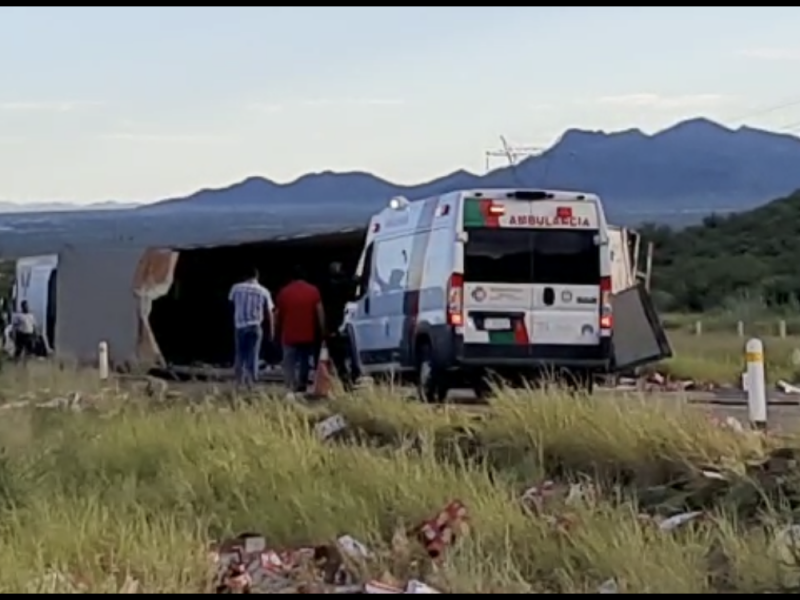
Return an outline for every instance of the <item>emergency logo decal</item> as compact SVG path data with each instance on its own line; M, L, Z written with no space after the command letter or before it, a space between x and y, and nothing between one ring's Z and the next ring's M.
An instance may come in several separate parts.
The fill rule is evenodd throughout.
M479 303L484 301L487 297L487 293L485 289L481 287L476 287L471 294L472 299Z
M500 215L491 213L492 200L486 200L474 198L467 198L464 203L464 226L469 227L488 227L492 228L500 226Z

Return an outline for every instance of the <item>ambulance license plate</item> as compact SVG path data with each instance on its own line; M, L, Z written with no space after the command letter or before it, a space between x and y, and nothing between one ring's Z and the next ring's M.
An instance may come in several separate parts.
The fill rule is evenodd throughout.
M483 326L484 330L491 331L497 331L508 330L511 328L510 319L504 318L488 318L484 320Z

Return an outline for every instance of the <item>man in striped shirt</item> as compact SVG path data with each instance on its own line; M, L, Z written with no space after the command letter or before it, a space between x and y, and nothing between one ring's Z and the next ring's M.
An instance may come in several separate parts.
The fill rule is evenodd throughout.
M272 313L274 306L270 292L258 282L259 274L257 270L253 269L245 281L236 284L230 289L229 300L234 304L235 350L235 371L237 383L249 385L257 381L261 346L263 337L262 327L266 318L269 339L272 339L274 331Z

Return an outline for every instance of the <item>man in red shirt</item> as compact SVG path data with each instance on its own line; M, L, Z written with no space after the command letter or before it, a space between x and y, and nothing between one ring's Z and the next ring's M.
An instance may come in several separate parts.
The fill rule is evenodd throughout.
M302 268L296 266L293 270L293 280L280 290L275 302L276 310L276 319L280 333L283 350L283 372L285 384L290 394L297 392L305 392L308 384L310 368L310 361L315 351L317 335L324 336L325 328L325 321L320 292L317 287L307 282Z

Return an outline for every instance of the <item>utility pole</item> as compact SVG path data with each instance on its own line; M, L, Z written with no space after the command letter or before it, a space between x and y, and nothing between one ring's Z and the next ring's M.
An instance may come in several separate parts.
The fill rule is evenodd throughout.
M542 154L545 149L533 146L513 146L509 145L505 137L501 135L500 138L502 149L489 150L485 151L485 171L490 172L492 160L498 158L505 158L509 166L515 166L519 161L533 156L537 156Z

